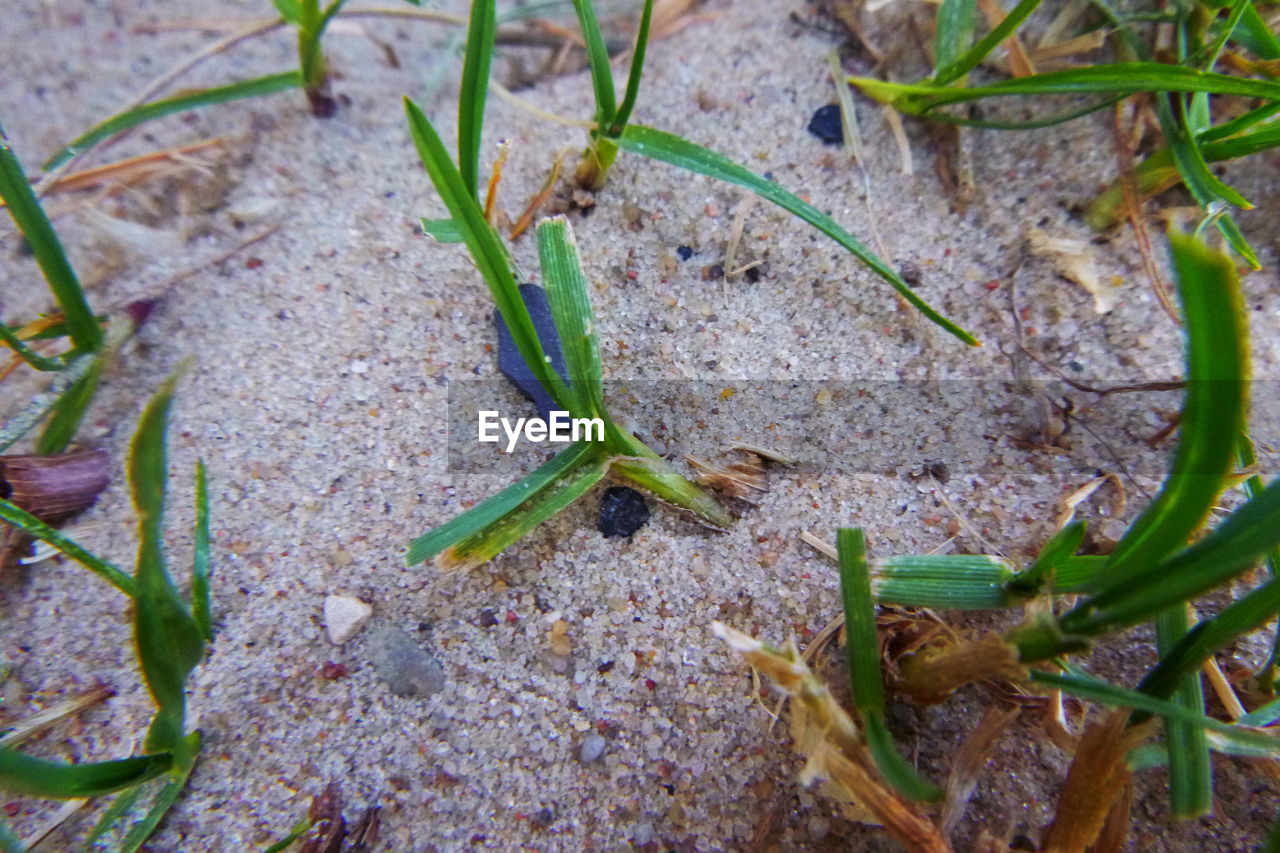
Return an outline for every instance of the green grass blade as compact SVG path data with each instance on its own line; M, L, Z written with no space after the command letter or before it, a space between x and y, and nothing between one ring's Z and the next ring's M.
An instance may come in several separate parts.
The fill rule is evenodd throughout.
M1222 489L1234 458L1236 442L1243 428L1248 396L1248 333L1241 293L1234 266L1229 259L1189 236L1169 234L1175 270L1184 315L1187 341L1187 387L1180 420L1181 436L1171 470L1159 495L1116 545L1099 583L1104 586L1145 570L1184 545L1204 521Z
M1006 587L1014 573L1010 563L1003 558L984 555L900 555L873 560L871 568L873 592L877 601L906 606L964 610L1005 608L1021 600L1008 594Z
M588 290L588 283L583 271L572 229L564 216L542 221L537 228L540 263L556 328L563 347L571 392L578 403L574 416L607 418L603 397L602 370Z
M1271 653L1256 674L1260 689L1269 694L1274 694L1277 671L1280 666L1280 626L1273 632ZM1257 461L1252 440L1247 434L1241 434L1237 447L1237 465L1240 470L1256 469ZM1273 581L1280 577L1280 548L1273 548L1265 554L1264 561L1268 572ZM1261 477L1255 473L1247 478L1243 484L1243 489L1250 500L1256 497L1266 488ZM1242 623L1248 619L1237 617Z
M288 23L298 25L301 20L301 9L300 0L272 0L274 6L284 20Z
M406 555L406 565L413 566L490 527L576 470L591 461L597 449L585 443L577 443L564 450L530 474L478 505L411 542Z
M1244 715L1238 721L1241 725L1262 727L1270 725L1280 718L1280 699L1276 699Z
M1280 752L1280 739L1268 733L1237 725L1228 724L1196 713L1174 703L1156 698L1140 692L1119 687L1094 678L1077 675L1062 675L1033 669L1030 673L1030 681L1060 689L1080 697L1115 707L1123 707L1180 720L1220 734L1229 740L1275 755Z
M644 0L641 17L632 56L627 85L622 103L617 110L607 134L614 137L621 133L629 120L637 99L646 55L653 9L653 0Z
M86 852L92 850L97 842L113 831L120 822L133 812L137 802L145 791L146 784L142 783L126 789L113 798L109 806L92 828L84 840L83 848Z
M880 648L875 621L875 610L863 531L857 528L841 528L836 535L847 640L847 659L854 705L864 723L868 748L877 767L888 783L903 795L914 800L931 800L940 798L943 792L927 780L917 775L897 751L884 720L886 702L880 663Z
M725 157L672 134L633 123L615 141L624 150L749 189L815 227L853 254L930 320L968 345L979 345L977 339L932 308L911 289L901 276L828 216L771 181L766 180Z
M1253 3L1249 3L1241 19L1241 24L1233 34L1233 40L1265 60L1280 59L1280 42L1262 17Z
M87 353L70 359L62 371L55 375L46 390L38 393L24 406L0 427L0 452L4 452L14 445L43 418L57 407L63 395L86 375L99 358L96 354Z
M445 243L460 243L464 242L463 232L452 218L442 219L436 219L420 218L420 224L423 232L438 242Z
M135 593L134 579L115 565L92 554L69 537L5 499L0 499L0 519L39 540L47 543L115 586L126 595L132 598Z
M30 347L11 330L7 324L0 322L0 339L24 361L34 369L43 372L53 372L60 371L66 363L61 357L44 357Z
M27 845L14 833L6 820L0 815L0 853L27 853Z
M10 748L0 748L0 788L24 796L59 799L72 799L98 796L114 792L142 782L167 771L172 764L172 756L168 753L146 755L117 760L82 764L69 764L36 758Z
M267 95L290 89L304 88L304 77L295 70L238 82L219 87L204 89L141 105L112 117L95 126L72 142L43 165L46 171L56 169L70 159L109 137L143 123L175 113L228 102Z
M204 654L204 640L201 630L170 578L163 549L163 519L167 474L166 429L176 377L167 380L145 409L131 445L128 475L139 520L139 540L134 617L135 640L142 673L158 709L146 741L147 749L177 750L182 740L185 714L185 686L187 678Z
M1043 0L1021 0L990 32L953 62L947 65L935 74L934 83L938 85L945 85L965 75L975 67L1002 42L1012 34L1040 4Z
M1061 628L1068 633L1088 635L1121 628L1143 621L1166 608L1192 599L1222 584L1251 567L1270 550L1280 544L1280 479L1276 479L1264 492L1238 509L1202 540L1146 571L1122 582L1086 600L1060 619Z
M1147 92L1203 92L1273 100L1280 97L1280 82L1203 72L1178 66L1149 62L1131 62L1085 67L1010 79L986 86L970 87L949 87L928 83L907 84L862 77L852 77L850 81L878 100L889 102L902 111L921 115L943 106L996 97L1053 95L1104 94L1118 97Z
M565 472L563 476L535 492L528 498L484 527L465 537L450 546L437 557L436 564L445 569L465 569L477 567L488 561L524 536L530 531L578 499L607 474L607 462L598 451L598 446L587 445L589 452L579 465Z
M1168 758L1170 808L1173 816L1182 818L1199 816L1211 810L1213 797L1211 758L1204 728L1192 723L1165 717L1166 747ZM1178 605L1159 614L1156 620L1157 647L1160 654L1165 655L1187 633L1186 605ZM1204 716L1204 695L1199 670L1192 670L1181 675L1171 696L1172 701L1188 711L1200 716Z
M146 843L188 783L201 747L201 735L199 731L195 731L184 737L175 753L175 765L169 773L169 778L155 795L145 816L132 827L118 848L118 853L135 853Z
M945 69L956 64L959 59L972 45L975 28L976 4L975 0L943 0L939 7L936 19L935 50L935 78L939 77Z
M103 347L104 337L101 326L90 309L80 282L67 258L62 244L30 185L25 174L4 133L0 127L0 193L15 224L27 241L42 272L64 315L69 333L76 348L88 352L97 352Z
M283 839L274 843L265 849L262 853L282 853L309 832L315 823L309 818L304 818L293 826Z
M602 133L613 125L617 114L616 97L609 54L592 5L592 0L572 0L578 19L581 32L587 51L596 103L596 112L595 119Z
M609 422L606 433L613 450L624 445L628 454L612 458L611 472L623 477L667 503L691 512L703 523L720 531L732 526L734 520L709 492L691 482L649 448Z
M206 468L202 459L198 459L196 467L195 504L196 521L193 534L194 546L191 591L191 611L202 636L206 642L212 642L214 636L211 613L210 577L211 573L211 532Z
M83 850L110 849L117 853L135 853L153 833L188 782L200 749L200 732L193 732L184 738L174 757L173 765L167 773L127 789L117 796L84 840Z
M496 33L496 10L494 0L472 0L470 17L460 87L458 121L458 164L462 182L473 198L479 203L479 162L489 77Z
M1075 553L1079 548L1086 532L1085 522L1074 521L1055 533L1041 550L1034 563L1024 571L1020 572L1010 580L1009 590L1021 595L1036 595L1044 586Z
M511 270L509 257L501 239L485 219L478 203L470 194L434 128L416 104L406 98L405 103L411 134L423 164L458 228L508 327L518 350L532 373L563 410L571 411L571 397L565 384L549 363Z
M99 355L94 357L84 374L64 391L54 406L36 445L36 453L50 454L63 452L73 441L89 405L96 393L104 363L103 358Z

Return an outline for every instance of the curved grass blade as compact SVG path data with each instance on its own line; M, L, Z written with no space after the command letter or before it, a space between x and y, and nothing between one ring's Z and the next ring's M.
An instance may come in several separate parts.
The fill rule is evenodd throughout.
M637 99L646 55L653 10L653 0L644 0L641 16L631 60L627 85L622 103L618 108L608 130L608 135L615 136L622 132L629 120Z
M902 111L922 115L943 106L995 97L1032 96L1051 94L1100 94L1124 96L1146 92L1193 92L1270 99L1280 98L1280 82L1232 76L1152 62L1128 62L1050 72L1002 81L988 86L970 87L947 87L929 83L904 84L863 77L851 77L850 81L878 100L889 102ZM946 115L939 115L941 119L950 120Z
M572 229L566 219L561 216L541 222L537 229L539 259L555 325L564 350L570 390L578 404L571 413L575 417L608 418L603 399L602 370L594 328L594 318L588 293L588 283L583 271Z
M423 164L461 233L475 263L485 281L518 349L530 370L548 393L564 410L569 411L571 396L565 383L549 364L512 272L509 257L500 238L485 219L477 201L471 196L433 126L416 104L406 98L405 103L411 134Z
M944 70L956 64L960 57L971 47L975 28L976 4L975 0L943 0L939 7L936 19L935 54L935 79L941 76Z
M1265 60L1280 59L1280 42L1262 17L1253 2L1249 2L1241 19L1241 25L1232 33L1232 40L1241 45Z
M39 266L65 317L68 332L76 349L95 353L103 347L104 337L101 326L90 309L80 282L67 258L62 244L30 185L4 133L0 127L0 195L16 225L28 242Z
M194 731L184 737L175 751L174 766L170 771L168 780L155 795L145 816L132 827L118 848L118 853L134 853L142 847L154 832L188 782L201 748L201 735L199 731Z
M616 96L609 55L591 0L572 0L578 19L581 32L587 51L596 103L596 123L599 128L606 129L614 124L617 113Z
M933 82L937 85L945 85L965 75L974 68L1018 27L1040 4L1043 0L1022 0L985 36L959 58L936 73Z
M129 788L116 797L85 839L85 850L110 848L116 853L135 853L153 833L188 781L200 749L201 736L199 732L193 732L184 738L174 757L174 764L166 774ZM146 813L139 813L143 807Z
M111 117L87 131L46 162L43 167L47 172L56 169L71 158L115 134L143 123L175 113L212 105L267 95L290 89L304 88L304 77L300 71L296 70L237 82L223 86L204 89L145 104Z
M30 347L12 331L8 325L0 321L0 339L18 356L35 370L43 372L54 372L62 370L66 363L61 357L44 357Z
M589 462L596 448L584 443L577 443L567 448L523 479L509 486L485 501L411 542L406 555L406 565L413 566L488 528L568 475L577 468Z
M3 748L0 752L0 788L25 796L58 799L72 799L98 796L114 792L147 780L167 771L172 764L173 757L168 752L94 763L70 764L36 758L13 749Z
M1189 722L1166 717L1164 721L1168 762L1170 810L1174 817L1196 817L1212 810L1213 794L1211 759L1205 729ZM1187 605L1181 604L1160 613L1156 620L1157 649L1160 654L1165 656L1187 632ZM1204 716L1204 692L1199 670L1191 670L1183 673L1178 679L1170 700L1195 715Z
M979 345L978 340L927 304L902 280L901 276L828 216L771 181L766 180L725 157L672 134L644 126L631 124L616 139L618 146L627 151L746 188L802 219L837 242L888 283L906 300L929 319L966 344Z
M1055 576L1080 547L1086 532L1086 524L1081 521L1074 521L1055 533L1043 547L1032 565L1012 578L1008 585L1010 591L1022 595L1035 595Z
M1127 689L1090 677L1057 674L1033 669L1029 675L1032 682L1051 686L1090 700L1114 707L1123 707L1176 719L1221 734L1227 739L1272 755L1280 753L1280 739L1272 734L1243 726L1230 724L1196 713L1171 702L1159 699L1137 691Z
M126 595L132 598L135 593L135 580L121 569L89 552L64 534L7 500L0 498L0 519L23 531L31 537L47 543L115 586Z
M196 521L195 519L191 597L191 612L205 641L212 642L214 638L211 614L210 578L211 572L211 540L207 477L203 459L198 459L196 467L195 504Z
M36 453L49 454L63 452L71 443L96 392L100 379L104 362L100 354L93 358L84 374L64 391L55 405L36 445Z
M1201 526L1225 484L1225 478L1233 462L1236 442L1243 428L1248 396L1248 333L1239 283L1230 260L1191 237L1170 233L1171 249L1186 326L1187 348L1187 389L1180 420L1181 436L1171 470L1159 495L1115 546L1105 572L1099 577L1100 588L1145 570L1184 545L1193 532Z
M186 680L204 654L204 636L173 583L166 568L162 534L167 473L166 430L176 377L167 380L145 409L131 445L128 474L139 521L139 543L134 614L135 640L143 676L158 708L146 740L147 749L176 750L183 739Z
M39 393L0 427L0 453L10 448L44 417L57 406L63 394L80 380L98 360L98 355L87 353L70 360L62 371L56 374L46 390Z
M458 121L458 165L463 184L474 199L479 202L479 161L489 76L496 32L496 10L494 0L472 0L471 9L460 87Z
M857 528L841 528L836 535L847 639L847 658L854 704L864 723L868 749L877 767L888 783L900 793L913 800L933 800L942 797L942 790L914 772L897 751L884 719L886 701L880 664L880 646L875 623L875 610L863 531Z
M628 436L631 455L612 457L610 471L623 477L667 503L686 510L695 515L699 520L717 530L725 530L732 526L733 519L708 492L682 476L668 463L639 441ZM616 427L612 427L614 446L621 431Z

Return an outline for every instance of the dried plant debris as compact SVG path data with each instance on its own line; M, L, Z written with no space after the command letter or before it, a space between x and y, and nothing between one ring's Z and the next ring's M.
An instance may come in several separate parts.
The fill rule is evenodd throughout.
M952 849L937 827L910 802L884 784L863 742L861 734L852 717L837 703L828 687L807 667L793 641L776 650L743 633L715 621L711 629L753 667L775 680L791 697L791 731L794 749L807 760L799 778L802 784L819 783L821 792L837 801L848 818L882 827L909 850L936 853Z
M109 456L103 451L93 450L50 454L0 455L0 496L47 524L58 525L91 506L109 483ZM10 568L22 557L31 541L29 536L16 527L6 525L0 533L0 569Z
M759 456L745 451L741 461L731 463L723 467L718 467L690 455L686 455L686 459L696 472L696 482L726 496L756 506L760 498L768 489L767 473Z
M1096 313L1107 313L1116 305L1117 289L1110 283L1104 281L1097 271L1094 253L1090 244L1083 240L1051 236L1040 229L1030 228L1026 234L1029 247L1033 253L1051 260L1060 275L1080 285L1093 297Z

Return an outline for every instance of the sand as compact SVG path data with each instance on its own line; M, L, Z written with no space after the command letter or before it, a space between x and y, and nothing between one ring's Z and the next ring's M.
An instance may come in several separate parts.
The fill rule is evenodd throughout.
M402 564L406 542L490 494L540 454L492 462L451 453L449 394L484 387L503 409L530 412L497 378L488 295L461 249L421 237L416 220L444 213L409 142L399 96L425 97L448 30L433 24L360 20L394 54L349 28L326 41L343 106L331 121L314 120L294 93L149 124L92 162L223 136L226 154L180 176L64 213L57 223L99 309L157 297L156 312L111 369L80 440L112 452L118 473L145 397L186 358L171 430L170 558L181 577L190 561L192 466L204 457L212 486L217 642L192 681L191 709L207 745L190 785L151 844L153 850L254 850L284 835L328 782L340 782L350 812L382 806L382 849L893 849L881 831L845 820L829 802L793 782L798 763L754 696L749 671L709 633L715 618L772 640L812 636L840 609L833 565L796 539L803 528L830 540L839 525L864 526L874 553L990 551L1022 559L1050 534L1060 497L1122 462L1132 518L1158 486L1170 449L1146 447L1175 394L1104 397L1073 391L1072 449L1056 454L1017 447L1039 424L1041 403L1018 379L1047 374L1017 357L1013 304L1029 350L1080 381L1171 379L1180 373L1180 334L1156 305L1127 232L1092 246L1102 279L1118 283L1115 308L1100 315L1088 293L1024 250L1024 228L1091 241L1076 212L1115 173L1108 116L1028 133L975 132L968 140L980 196L964 211L949 203L934 172L936 148L924 124L908 123L916 172L907 176L879 108L859 97L866 174L804 130L812 111L834 100L824 58L840 37L793 21L808 5L745 0L707 5L718 16L653 44L636 118L720 151L807 197L890 259L920 269L919 292L986 343L970 350L898 306L889 289L836 246L762 201L747 212L740 259L763 261L759 280L703 280L702 268L721 263L743 192L624 154L588 217L574 213L614 407L660 452L726 460L725 442L742 439L797 454L799 466L771 471L771 491L726 534L708 532L663 506L631 540L604 539L594 528L599 489L482 568L462 575ZM29 168L216 34L140 27L160 21L257 19L268 3L119 1L72 7L22 0L5 13L0 119ZM105 680L119 695L31 747L37 753L89 761L124 754L151 711L129 652L129 613L119 594L74 565L49 561L5 582L0 648L9 667L4 718L14 719ZM1246 850L1275 816L1276 783L1236 760L1216 760L1217 814L1177 825L1168 820L1162 770L1139 775L1131 844L1135 850ZM965 850L979 828L1038 839L1069 761L1027 712L996 750L954 840ZM1239 217L1267 268L1245 279L1259 380L1280 376L1275 158L1263 154L1229 173L1262 210ZM581 148L584 130L546 123L495 99L486 136L486 163L510 140L499 204L513 219L542 183L556 150ZM904 751L936 780L993 695L976 685L931 708L893 702L890 722ZM134 521L121 476L72 532L107 558L131 565ZM280 32L208 62L179 85L209 84L289 68L293 44ZM0 263L4 320L15 322L49 306L34 269L5 225ZM387 636L407 637L444 672L443 690L397 696L384 678ZM564 117L591 115L589 78L579 72L540 83L520 96ZM325 639L323 602L336 593L372 604L373 623L340 648ZM1155 656L1149 631L1091 658L1092 671L1131 683ZM866 17L873 36L890 43L927 10L903 4ZM424 106L451 139L456 63ZM1277 439L1274 395L1260 384L1256 431L1263 446ZM1103 537L1123 530L1103 495L1081 510ZM91 823L92 807L70 820L46 847L63 850ZM1016 614L953 615L956 626L1010 626ZM25 832L50 809L18 800L11 822ZM103 214L157 229L130 241ZM840 651L820 655L820 670L839 680ZM537 268L532 239L514 249L525 268ZM274 227L270 236L220 262L244 240ZM920 475L938 461L947 464L947 482ZM1262 644L1248 641L1235 654L1255 663Z

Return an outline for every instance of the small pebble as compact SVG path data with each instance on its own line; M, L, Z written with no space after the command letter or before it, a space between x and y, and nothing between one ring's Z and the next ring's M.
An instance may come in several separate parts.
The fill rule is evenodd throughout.
M590 734L583 739L580 750L579 757L580 762L584 764L594 762L602 756L605 750L607 742L604 737L597 734Z
M342 645L350 639L367 624L372 614L372 606L356 598L346 596L330 595L325 599L323 611L325 626L329 641L336 645Z
M395 695L418 698L427 698L441 691L445 685L444 667L408 634L395 626L383 626L371 635L368 642L371 662L378 675Z
M807 128L809 132L821 140L824 144L833 145L841 145L844 141L844 137L839 104L830 104L820 108L814 113L809 122Z
M687 261L693 256L694 250L690 247L686 245L682 245L677 248L676 253L681 261Z
M498 335L498 363L500 371L523 395L534 401L543 419L549 419L551 411L556 408L554 401L525 363L500 312L495 312L494 321ZM549 358L554 369L564 378L567 374L563 352L545 290L535 284L520 284L520 292L544 351Z
M645 497L635 490L622 486L615 486L607 489L601 501L597 527L600 532L605 538L620 537L630 537L649 520L649 510Z

